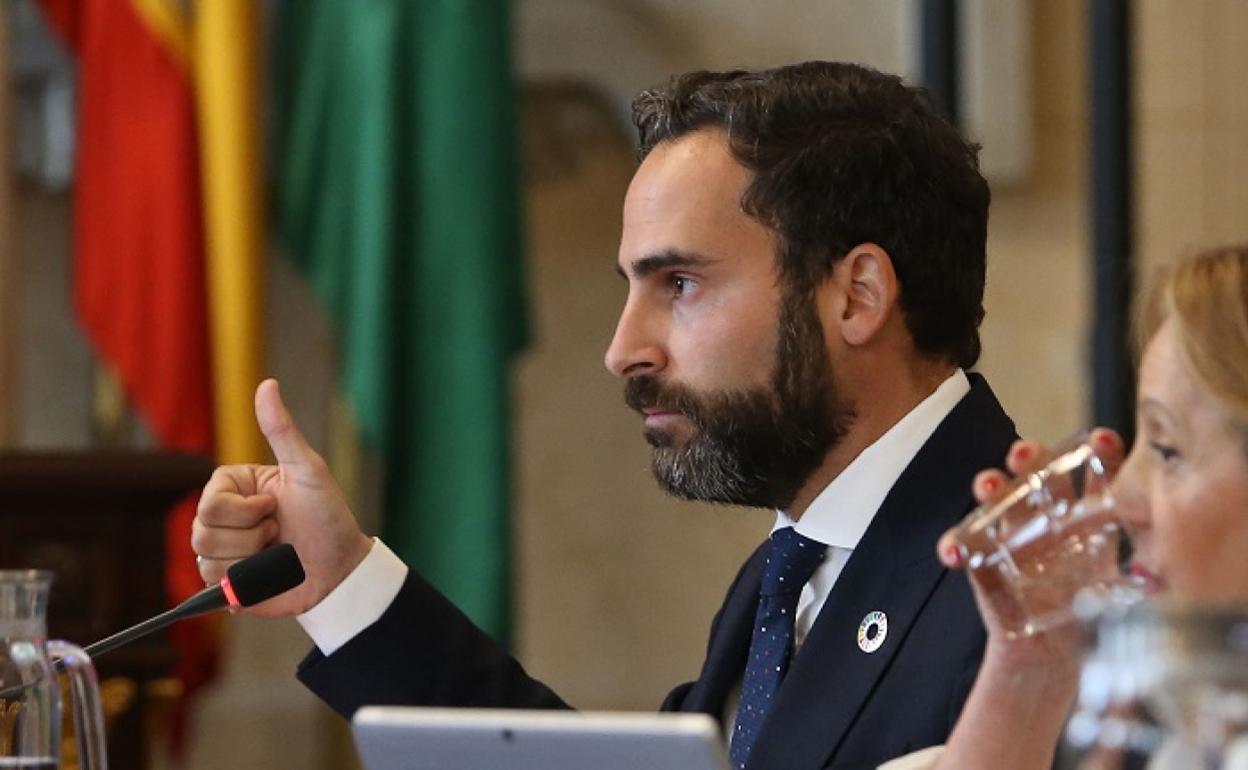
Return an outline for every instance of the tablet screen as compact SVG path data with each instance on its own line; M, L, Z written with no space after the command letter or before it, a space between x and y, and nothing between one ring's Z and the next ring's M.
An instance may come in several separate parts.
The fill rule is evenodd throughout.
M675 714L458 709L372 706L360 709L352 721L357 748L366 770L611 770L726 770L728 765L722 736L715 721L705 714Z

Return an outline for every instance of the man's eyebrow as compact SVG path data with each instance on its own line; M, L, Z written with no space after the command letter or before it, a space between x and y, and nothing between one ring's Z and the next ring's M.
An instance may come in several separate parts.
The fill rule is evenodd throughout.
M662 270L675 267L680 268L685 268L705 266L714 260L696 253L671 250L666 250L645 256L633 261L630 266L634 277L640 279ZM617 263L616 272L623 277L628 278L625 272Z

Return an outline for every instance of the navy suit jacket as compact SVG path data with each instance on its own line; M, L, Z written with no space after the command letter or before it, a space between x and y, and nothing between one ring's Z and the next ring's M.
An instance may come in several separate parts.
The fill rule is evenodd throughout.
M894 485L845 567L786 676L771 713L752 750L749 770L814 770L818 768L870 768L919 748L945 742L974 680L986 639L966 578L942 568L935 555L935 541L972 507L971 479L981 468L998 466L1016 435L1013 425L982 378L971 374L972 388L936 430ZM346 717L366 703L480 707L569 708L557 695L535 679L412 570L396 600L378 621L327 658L314 649L299 667L299 679ZM677 687L664 701L663 710L703 712L722 719L727 699L743 674L761 578L763 554L761 546L742 567L713 623L705 662L697 680ZM858 626L873 611L885 612L888 628L885 641L876 652L864 653L857 645Z

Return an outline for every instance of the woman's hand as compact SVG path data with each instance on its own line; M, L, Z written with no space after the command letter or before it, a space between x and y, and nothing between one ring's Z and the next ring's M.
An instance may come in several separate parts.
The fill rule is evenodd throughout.
M996 582L1005 579L994 570L982 569L968 572L981 616L989 633L989 645L985 660L1005 664L1017 674L1030 667L1075 666L1082 639L1078 624L1071 623L1028 636L1009 637L1004 628L1018 625L1012 616L1018 611L1006 590ZM1048 464L1055 457L1052 451L1036 441L1020 440L1012 445L1005 459L1006 470L988 469L977 474L972 484L973 495L981 505L990 505L1001 500L1009 488L1012 477L1033 473ZM1090 433L1087 440L1104 464L1110 477L1117 472L1124 458L1123 442L1117 433L1107 428L1097 428ZM953 569L965 568L964 558L951 530L942 535L937 547L941 562Z
M1003 620L1014 610L1007 592L995 590L990 581L1002 578L994 569L971 570L970 581L988 633L988 645L976 682L942 754L932 770L995 770L1004 766L1016 770L1049 770L1062 729L1077 691L1082 629L1074 622L1031 635L1010 638ZM1017 441L1006 456L1007 473L994 469L980 472L973 481L973 494L982 505L998 502L1006 494L1011 476L1034 472L1052 460L1053 453L1035 441ZM1112 475L1121 464L1124 454L1121 438L1111 430L1097 428L1087 438ZM951 531L942 536L937 548L942 562L954 570L967 566Z

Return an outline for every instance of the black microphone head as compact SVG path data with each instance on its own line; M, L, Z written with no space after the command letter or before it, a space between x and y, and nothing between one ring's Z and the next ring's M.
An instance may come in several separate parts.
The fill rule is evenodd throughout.
M230 586L240 605L246 607L262 602L300 585L305 579L304 571L294 548L288 544L282 544L259 552L230 566L226 571Z

